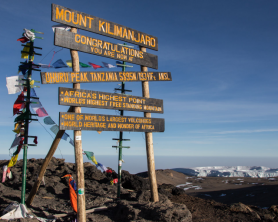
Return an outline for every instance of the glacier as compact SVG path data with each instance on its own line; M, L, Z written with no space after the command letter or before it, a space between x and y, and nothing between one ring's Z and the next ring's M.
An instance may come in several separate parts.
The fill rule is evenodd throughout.
M172 170L191 176L204 177L245 177L260 178L277 177L278 175L278 168L270 168L262 166L206 166L208 167L204 167L182 168L173 168Z

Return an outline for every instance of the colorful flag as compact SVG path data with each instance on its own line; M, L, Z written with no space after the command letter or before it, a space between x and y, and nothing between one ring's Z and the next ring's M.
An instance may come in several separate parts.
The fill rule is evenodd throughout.
M53 25L52 28L54 33L55 33L55 29L59 29L68 31L69 30L72 28L66 25L62 25L60 24L58 25Z
M4 183L6 179L7 167L7 165L4 165L3 168L3 174L2 179L2 183Z
M13 106L13 115L17 114L18 113L20 109L25 108L24 97L24 92L22 91L20 95L18 97Z
M98 165L98 162L96 160L93 152L85 151L84 152L89 160L91 160L94 164Z
M50 116L48 116L43 119L45 120L43 120L46 125L54 125L55 123Z
M91 67L91 66L81 62L79 62L80 66L83 68L87 68Z
M9 162L7 167L9 168L14 166L16 163L18 158L18 154L17 154L13 156Z
M14 132L17 134L21 133L20 132L21 127L21 123L17 123L16 122L15 127L13 131Z
M71 174L68 174L62 177L69 177L68 186L69 184L69 189L70 199L71 205L74 211L77 212L77 195L73 187L72 186L71 181L73 180L73 176L72 178Z
M74 146L74 142L70 137L70 139L69 143L73 146Z
M56 136L59 130L58 124L57 126L56 124L49 129L52 131Z
M53 68L53 66L45 64L39 63L37 64L39 64L41 68Z
M107 170L107 169L103 164L99 163L98 162L97 167L101 167L101 168L105 173Z
M71 68L72 66L72 60L67 60L66 63L68 66L69 67Z
M66 133L64 133L62 137L63 140L67 141L67 138L69 138L69 135Z
M25 28L24 30L25 32L23 35L28 39L33 41L35 38L35 34L31 31Z
M23 91L23 86L19 86L20 80L21 79L25 77L22 75L18 75L20 76L16 76L6 77L6 86L8 90L8 94L15 94L19 92Z
M25 137L20 137L21 135L20 134L16 134L15 137L15 138L10 148L10 149L16 146L20 145L20 141L25 139L23 138Z
M19 42L25 43L29 41L29 39L25 37L20 37L22 38L17 39L17 41L21 41Z
M52 64L55 69L62 68L68 68L68 66L61 60L63 59L60 59L58 60Z
M38 99L33 99L32 102L36 102L36 105L35 103L31 103L30 107L31 105L31 107L38 115L40 117L48 116L48 114Z
M117 67L113 65L105 62L102 62L104 66L108 68L112 68Z
M26 51L21 53L21 58L26 59L28 59L30 49L31 48L26 46L30 46L30 43L27 43L25 47L24 46L23 51Z
M31 87L30 92L30 96L33 97L37 97L36 93L33 87L32 89Z
M103 68L103 67L89 62L90 65L96 70L98 68Z

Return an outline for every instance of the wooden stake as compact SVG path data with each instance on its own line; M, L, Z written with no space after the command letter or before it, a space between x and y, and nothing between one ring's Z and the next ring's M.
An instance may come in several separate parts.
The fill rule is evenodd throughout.
M84 181L84 171L83 162L82 145L81 134L81 130L74 130L74 134L75 156L75 160L77 172L77 188L78 192L77 197L77 220L80 222L86 222L85 194ZM72 68L73 72L78 72L80 71L79 64L79 60L78 51L74 50L71 49L70 51L72 59ZM76 89L80 89L80 83L73 83L73 88ZM81 113L81 107L75 107L74 113ZM71 32L76 33L77 33L77 29L75 28L71 28Z
M156 176L155 171L155 164L153 146L153 137L152 132L145 132L146 148L147 156L148 170L148 174L150 183L151 193L151 198L153 202L155 202L159 201L157 186ZM142 93L143 97L145 97L150 98L149 87L149 82L147 81L143 81L142 84ZM141 66L141 71L146 72L148 71L148 68L144 66ZM152 118L151 117L151 113L148 113L144 112L144 117ZM140 50L144 52L146 52L146 48L144 47L140 47Z
M61 139L64 134L65 130L59 130L46 156L42 165L37 179L33 186L31 191L26 202L27 205L31 205L39 188L43 177L45 173L46 169L58 146ZM68 112L72 112L73 111L73 107L68 108Z

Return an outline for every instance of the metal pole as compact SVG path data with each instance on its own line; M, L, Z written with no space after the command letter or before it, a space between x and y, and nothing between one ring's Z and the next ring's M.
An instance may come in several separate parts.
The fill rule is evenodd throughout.
M118 185L117 194L117 198L120 199L121 185L121 176L122 160L122 150L121 146L122 148L123 133L124 132L120 131L119 142L119 156L118 173ZM125 92L125 82L122 82L121 85L121 93L124 94ZM124 115L124 111L122 109L120 112L121 117L122 116ZM124 73L125 69L125 66L122 66L122 70ZM127 64L125 63L127 62L123 62L123 65Z
M30 82L32 75L32 57L34 50L32 41L30 41L29 58L28 76L26 79L26 85L25 85L27 89L26 108L26 114L24 128L24 133L23 156L23 160L22 177L22 181L21 200L21 204L25 204L26 183L26 175L27 163L27 159L28 139L28 130L29 126L30 110Z

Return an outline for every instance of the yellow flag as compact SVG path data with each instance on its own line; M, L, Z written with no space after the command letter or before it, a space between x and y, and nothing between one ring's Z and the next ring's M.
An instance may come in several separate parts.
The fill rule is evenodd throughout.
M8 167L13 167L16 163L18 158L18 154L14 155L16 156L13 156L9 162L7 167L10 168Z
M24 53L27 52L29 52L30 48L31 47L25 47L24 46L23 51L26 51L24 52L22 52L21 57L21 58L26 59L28 59L29 53ZM25 44L28 46L30 46L30 43Z
M18 134L19 132L20 134L21 124L17 123L16 122L14 130L12 131Z
M72 60L67 60L66 62L69 67L72 67Z
M98 163L95 158L95 156L91 156L90 159L91 157L92 162L96 164L97 166Z
M34 80L32 80L31 82L30 80L30 85L33 85L34 84Z

